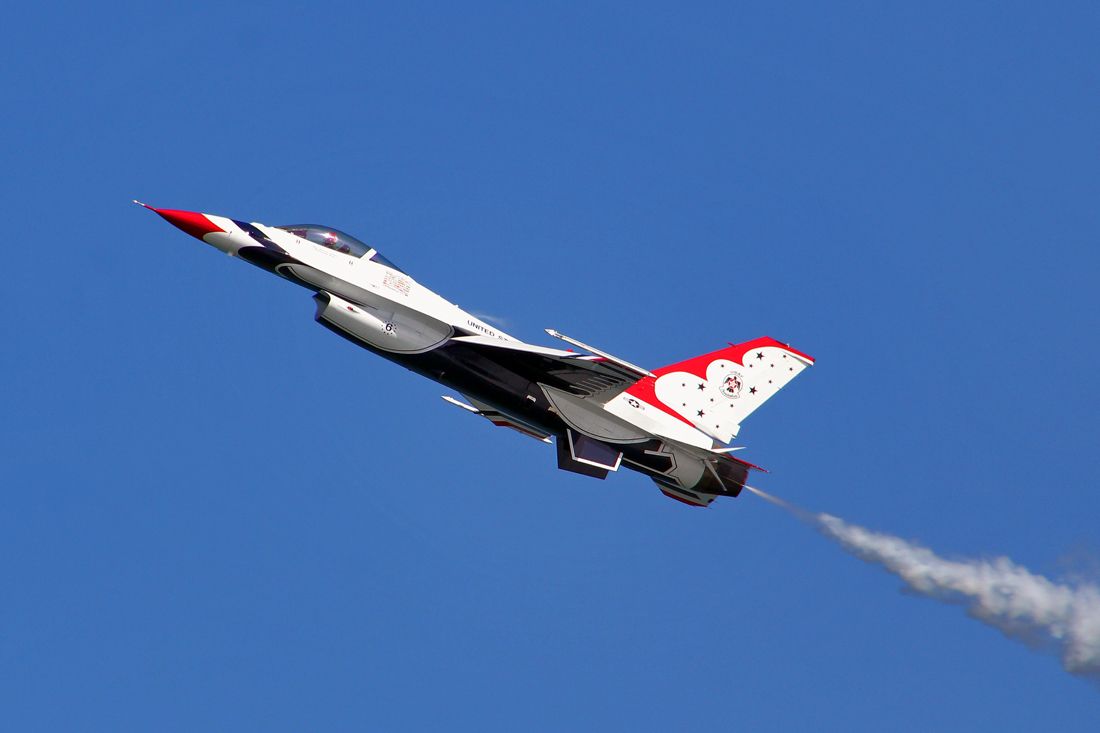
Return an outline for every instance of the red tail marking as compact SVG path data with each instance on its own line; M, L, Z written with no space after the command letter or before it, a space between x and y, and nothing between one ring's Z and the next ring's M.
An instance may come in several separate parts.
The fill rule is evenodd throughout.
M741 344L732 344L727 347L653 370L656 377L677 371L683 371L699 377L705 380L707 367L715 360L724 359L743 365L745 355L755 349L763 347L778 347L807 360L812 363L814 359L808 355L770 337L761 337ZM624 391L658 408L688 425L693 424L657 399L655 392L655 377L644 377Z

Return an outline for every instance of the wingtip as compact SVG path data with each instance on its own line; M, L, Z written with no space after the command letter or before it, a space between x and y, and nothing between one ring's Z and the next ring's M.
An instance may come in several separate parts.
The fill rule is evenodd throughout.
M144 208L152 211L156 211L155 209L147 204L134 198L133 203L138 205Z
M812 366L817 362L815 358L793 347L788 343L779 340L769 336L764 336L751 342L745 342L750 344L769 345L783 348L808 366ZM730 346L739 346L741 345L731 343Z

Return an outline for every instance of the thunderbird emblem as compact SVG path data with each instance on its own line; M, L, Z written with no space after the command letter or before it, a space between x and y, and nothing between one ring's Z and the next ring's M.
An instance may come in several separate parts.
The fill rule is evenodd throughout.
M743 384L742 376L737 372L732 372L723 379L720 388L721 393L726 397L730 399L735 399L739 397Z

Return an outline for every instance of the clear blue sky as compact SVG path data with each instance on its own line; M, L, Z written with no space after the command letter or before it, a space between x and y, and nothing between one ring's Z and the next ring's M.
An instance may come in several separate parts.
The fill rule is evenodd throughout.
M440 389L317 328L308 293L216 253L128 202L132 199L268 223L325 222L368 240L425 284L533 341L549 326L651 367L767 333L816 356L819 363L745 424L746 457L773 470L758 485L800 503L961 556L1003 555L1047 575L1095 571L1100 555L1100 394L1095 375L1100 356L1100 12L1095 3L977 3L527 4L237 4L22 4L6 10L0 157L6 264L0 387L0 710L9 730L849 730L1098 730L1098 690L952 608L898 593L899 581L853 559L752 495L695 511L664 498L644 477L623 473L601 483L555 470L553 450L445 405Z

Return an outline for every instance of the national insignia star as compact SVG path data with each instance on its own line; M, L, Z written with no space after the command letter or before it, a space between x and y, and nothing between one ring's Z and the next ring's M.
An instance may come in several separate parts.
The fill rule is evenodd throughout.
M704 414L705 414L703 410L698 410L697 412L697 416L700 417L704 416Z
M749 391L751 395L752 394L755 394L757 390L756 389L755 387L751 387Z
M698 390L702 391L703 390L705 389L705 385L704 383L700 383L698 386Z

